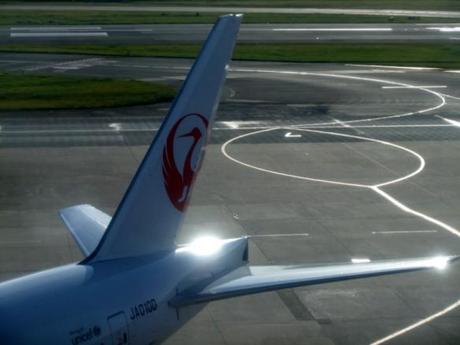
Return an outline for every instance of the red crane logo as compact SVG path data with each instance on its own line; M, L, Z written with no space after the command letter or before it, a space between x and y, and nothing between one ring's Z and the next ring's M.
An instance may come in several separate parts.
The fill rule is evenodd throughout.
M187 205L189 196L196 174L200 168L204 152L207 136L208 121L203 115L196 113L189 113L178 120L173 126L168 134L165 146L163 150L163 165L162 169L166 191L170 200L176 209L183 212ZM180 170L177 166L182 167Z

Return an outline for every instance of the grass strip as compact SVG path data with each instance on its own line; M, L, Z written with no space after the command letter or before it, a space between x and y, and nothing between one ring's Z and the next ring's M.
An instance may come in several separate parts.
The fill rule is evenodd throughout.
M242 60L301 62L328 63L354 63L395 64L409 66L421 66L451 68L460 68L460 44L444 43L391 43L385 44L359 43L313 43L309 44L301 43L294 44L238 44L233 59ZM0 46L0 51L6 52L53 53L87 54L94 55L155 57L195 58L201 45L196 44L173 44L135 45L64 45L60 46L33 44L25 45L6 45Z
M91 108L125 106L169 101L175 96L175 89L170 86L156 83L128 80L101 79L66 76L44 75L9 73L0 73L0 110L48 109Z
M215 22L217 18L221 13L205 13L147 12L115 12L93 11L54 11L2 10L0 13L0 25L104 25L129 24L210 24ZM421 17L413 16L381 16L359 15L327 14L263 14L252 13L244 15L244 24L271 23L275 24L280 23L308 23L312 24L321 23L423 23L458 22L458 19L452 18Z
M63 4L88 3L97 4L110 3L120 5L131 5L135 4L144 5L170 6L174 5L183 6L216 6L275 7L301 7L324 8L350 8L393 9L430 10L460 10L460 4L458 0L359 0L185 0L123 0L121 3L114 0L73 0L69 1L55 0L48 0L46 2L55 3L59 2ZM3 1L3 3L8 4L28 3L35 4L39 2L43 2L43 0L17 0L15 1Z

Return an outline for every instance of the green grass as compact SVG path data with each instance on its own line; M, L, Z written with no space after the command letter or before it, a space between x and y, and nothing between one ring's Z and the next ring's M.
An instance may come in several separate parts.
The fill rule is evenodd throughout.
M252 6L275 7L304 7L327 8L365 8L388 9L408 9L431 10L460 10L460 2L457 0L186 0L150 0L125 0L121 1L109 0L74 0L70 1L54 0L47 0L47 2L80 3L92 3L96 4L107 3L128 4L126 5L137 4L160 5L211 6ZM30 3L45 2L42 0L28 0L24 1L2 1L5 3Z
M302 44L238 44L233 59L245 60L276 61L336 63L351 63L396 64L412 66L426 66L450 68L460 68L460 45L452 43L394 43L382 44L362 43L356 44L324 43ZM137 45L95 45L63 45L59 46L45 45L6 45L0 46L0 51L7 52L36 52L126 56L195 58L201 45L195 44L173 44Z
M132 24L185 24L214 23L221 13L183 13L141 12L115 12L93 11L32 11L2 10L0 13L0 25L57 25ZM281 14L246 14L243 22L247 24L252 23L414 23L457 22L458 19L447 18L423 17L403 17L356 15L326 14L307 14L303 15Z
M154 83L126 80L101 79L63 76L8 73L0 73L0 110L39 109L90 108L124 106L170 101L175 96L175 89L170 86Z

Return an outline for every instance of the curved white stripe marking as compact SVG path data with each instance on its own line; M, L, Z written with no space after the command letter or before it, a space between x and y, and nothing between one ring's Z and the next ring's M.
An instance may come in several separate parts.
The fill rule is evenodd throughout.
M229 140L222 145L221 150L222 154L227 158L232 161L243 166L259 171L281 176L303 180L315 182L319 182L338 185L363 188L370 188L369 185L349 183L337 181L319 179L279 172L255 166L241 161L233 157L227 153L227 146L235 141L245 137L266 132L272 131L279 128L271 128L262 130L241 135Z
M414 88L414 85L405 83L373 78L345 75L325 73L317 73L297 71L282 70L260 69L238 68L232 68L231 71L241 72L260 73L307 76L315 76L336 78L349 79L361 81L366 81L407 87ZM442 107L446 104L446 100L440 93L433 90L418 87L415 89L432 94L441 100L441 102L435 106L417 111L399 114L382 116L371 118L343 121L342 122L347 124L352 123L368 122L382 120L405 117L428 112L436 110ZM335 122L326 122L310 124L304 124L289 126L289 128L335 124Z
M228 145L240 139L253 135L271 131L282 128L280 127L275 127L241 135L231 139L222 145L221 150L222 154L229 159L239 164L250 168L256 170L276 175L309 181L354 187L365 188L369 188L380 187L400 182L415 176L423 170L425 166L425 161L421 155L414 151L402 146L389 142L377 139L348 134L317 130L309 129L296 129L299 131L309 132L328 135L344 137L356 139L373 142L392 147L407 152L415 157L419 160L419 164L418 168L409 174L396 179L381 183L369 185L363 184L351 183L339 181L314 178L285 173L273 170L262 168L239 160L230 155L227 151Z
M381 186L374 186L370 188L386 199L394 205L403 211L423 219L440 227L458 237L460 237L460 231L445 223L427 215L420 212L414 210L408 207L397 200L390 195L379 188Z
M379 345L384 343L395 338L423 325L432 321L435 319L440 317L455 309L460 306L460 300L459 300L444 309L436 313L409 326L389 335L370 344L371 345Z

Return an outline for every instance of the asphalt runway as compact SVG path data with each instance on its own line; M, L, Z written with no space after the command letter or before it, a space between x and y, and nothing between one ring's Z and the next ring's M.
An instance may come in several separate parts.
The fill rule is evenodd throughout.
M56 11L67 10L90 11L110 11L117 12L121 11L136 12L179 12L194 13L198 12L211 13L266 13L289 14L338 14L361 15L413 16L426 17L451 18L460 18L460 11L422 10L375 9L325 8L273 7L234 7L212 6L151 6L140 4L133 5L119 4L98 4L94 3L80 4L49 4L12 4L0 5L0 10L37 10Z
M238 62L232 63L214 131L179 242L186 242L200 234L213 233L223 238L252 235L250 257L252 263L286 264L347 262L353 259L388 259L460 254L459 178L460 118L460 83L458 71L371 66ZM112 214L169 105L159 105L98 110L2 112L0 116L0 280L81 259L76 246L57 216L57 209L86 202ZM414 273L293 289L214 302L168 341L166 345L221 344L456 344L460 343L460 264L454 264L446 270ZM181 59L122 58L93 58L86 56L1 54L0 69L99 76L115 75L145 80L160 80L179 85L192 61Z
M246 24L240 29L239 42L370 42L412 42L455 41L460 39L460 24ZM119 44L134 43L141 44L165 42L202 42L207 36L212 25L200 24L174 25L167 24L163 25L111 25L69 26L26 26L0 27L0 44L27 43L58 43L62 44L81 43L115 43Z

